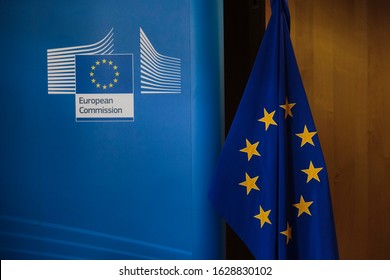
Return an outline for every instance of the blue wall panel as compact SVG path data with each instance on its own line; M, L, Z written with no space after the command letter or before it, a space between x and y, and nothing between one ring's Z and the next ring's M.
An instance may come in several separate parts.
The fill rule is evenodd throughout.
M3 2L0 16L2 65L0 69L2 109L0 113L1 132L0 221L0 259L188 259L221 258L222 233L220 223L207 201L207 190L214 163L222 143L222 66L222 1L159 0L71 1L14 0ZM106 112L110 108L120 109L122 113ZM89 62L94 68L86 72ZM85 86L95 87L91 93Z

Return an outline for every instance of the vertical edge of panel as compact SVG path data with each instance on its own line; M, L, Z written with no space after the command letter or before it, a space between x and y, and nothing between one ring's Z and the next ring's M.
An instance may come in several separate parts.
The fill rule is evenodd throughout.
M220 259L224 257L224 244L225 239L224 226L220 218L214 210L208 198L208 194L215 165L224 141L224 76L223 21L223 0L191 0L191 18L190 22L191 34L191 59L192 129L192 186L193 204L192 208L193 214L193 259Z

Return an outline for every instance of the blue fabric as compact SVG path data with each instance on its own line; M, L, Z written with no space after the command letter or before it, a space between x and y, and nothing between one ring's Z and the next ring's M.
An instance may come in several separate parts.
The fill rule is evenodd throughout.
M316 129L298 69L289 34L289 14L286 0L273 0L272 5L272 15L240 104L219 160L210 193L210 199L217 209L227 222L246 244L257 259L338 259L338 253L328 181L327 172Z

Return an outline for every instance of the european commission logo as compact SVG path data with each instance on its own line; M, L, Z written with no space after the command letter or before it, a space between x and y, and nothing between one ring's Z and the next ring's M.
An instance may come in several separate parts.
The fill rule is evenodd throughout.
M133 80L133 54L115 54L113 55L76 55L75 59L76 71L76 117L77 121L131 121L134 119Z
M101 41L88 45L51 49L47 49L48 77L48 94L75 94L75 109L76 121L134 121L134 54L114 54L114 33L112 29ZM181 94L182 88L181 59L159 53L141 28L140 29L140 94Z

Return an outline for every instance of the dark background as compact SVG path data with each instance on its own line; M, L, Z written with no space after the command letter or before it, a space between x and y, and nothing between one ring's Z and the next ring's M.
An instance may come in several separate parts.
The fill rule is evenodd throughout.
M227 135L244 90L257 54L265 28L265 0L224 0L224 32L225 70L225 130ZM255 259L243 243L231 229L227 226L226 234L227 250L227 259Z

